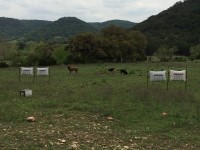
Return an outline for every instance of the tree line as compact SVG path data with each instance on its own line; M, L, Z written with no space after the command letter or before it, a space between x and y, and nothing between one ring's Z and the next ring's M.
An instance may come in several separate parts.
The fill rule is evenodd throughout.
M93 62L98 61L117 62L136 61L143 60L147 59L144 51L146 47L147 42L145 37L141 32L137 31L129 31L120 27L114 26L109 26L109 27L102 30L100 34L88 33L83 33L76 36L70 39L66 48L67 49L69 50L75 62Z
M0 58L1 62L6 61L13 65L27 65L25 66L34 65L44 66L60 64L77 63L82 63L105 62L122 62L141 61L146 60L145 50L147 42L145 36L141 32L137 31L129 31L123 28L115 26L110 26L105 28L98 33L87 32L78 34L72 37L66 41L59 43L59 41L55 42L37 42L29 41L27 42L22 39L17 41L11 41L7 42L0 38Z
M53 41L42 41L38 42L30 41L27 42L22 39L15 41L5 41L4 39L0 39L0 66L7 66L7 64L15 66L21 65L26 66L46 66L59 64L82 63L109 62L130 62L143 61L147 60L147 55L146 57L145 51L147 48L147 41L145 35L138 31L131 31L120 27L114 26L109 26L109 27L102 29L100 33L87 32L78 34L63 42L63 40ZM176 46L171 47L166 45L162 45L152 54L155 56L161 61L171 61L178 50ZM200 59L200 45L199 44L192 46L189 50L190 56L190 60ZM175 57L175 61L183 61L182 57Z

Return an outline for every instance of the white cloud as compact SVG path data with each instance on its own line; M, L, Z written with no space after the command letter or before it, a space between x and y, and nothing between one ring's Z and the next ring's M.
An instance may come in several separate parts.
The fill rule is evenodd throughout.
M108 20L115 19L129 20L135 22L139 22L144 20L150 16L158 13L165 9L169 8L171 6L179 0L74 0L70 1L64 0L36 0L32 1L28 0L0 0L0 12L1 16L16 18L23 19L35 19L50 20L54 21L61 17L68 16L73 16L81 19L88 22L100 22Z

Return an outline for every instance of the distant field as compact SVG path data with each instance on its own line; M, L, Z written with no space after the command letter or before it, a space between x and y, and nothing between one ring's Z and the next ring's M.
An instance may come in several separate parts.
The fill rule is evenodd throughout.
M17 68L0 69L0 149L77 149L86 150L91 149L95 150L130 149L196 149L200 149L200 67L200 63L125 63L121 64L95 64L79 65L79 71L77 75L74 73L70 74L65 66L57 66L51 67L50 83L47 77L37 77L32 84L32 77L28 76L21 77L21 82L19 83L18 76L19 72ZM188 73L188 79L187 92L184 88L184 82L169 82L169 90L166 90L166 82L149 83L149 88L147 88L147 71L151 69L154 70L164 70L169 68L176 70L184 69L187 67ZM112 66L118 69L126 69L129 75L120 75L119 71L112 73L105 71ZM20 89L31 89L34 95L30 97L24 97L19 95ZM33 123L25 121L28 116L35 116L37 121ZM165 116L161 115L164 111L168 114Z

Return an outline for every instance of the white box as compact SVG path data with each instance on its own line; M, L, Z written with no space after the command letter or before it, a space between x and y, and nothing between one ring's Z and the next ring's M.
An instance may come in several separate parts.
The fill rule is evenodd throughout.
M25 97L30 96L32 96L32 90L28 89L22 89L24 90L20 90L20 95Z

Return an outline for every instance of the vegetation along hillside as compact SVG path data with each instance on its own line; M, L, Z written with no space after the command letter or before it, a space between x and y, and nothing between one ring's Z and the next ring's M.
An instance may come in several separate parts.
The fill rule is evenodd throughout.
M74 17L65 17L61 18L56 21L52 22L53 21L35 20L22 20L10 18L2 17L0 17L0 37L4 39L10 39L8 40L18 39L24 37L26 38L26 41L31 40L39 41L40 40L51 40L49 39L59 40L64 37L64 39L65 39L82 32L95 32L112 25L115 25L124 28L129 28L134 27L135 23L129 21L117 20L113 20L107 21L100 23L101 22L91 23L87 23L81 20Z
M146 35L148 39L148 43L147 54L151 54L158 48L162 45L163 45L170 48L171 47L176 46L178 49L177 53L180 54L185 55L189 55L189 51L191 47L200 43L200 1L198 0L186 0L182 2L178 2L173 6L157 15L149 17L148 19L138 24L131 29L134 30L138 30L145 34Z
M110 21L106 21L101 23L95 22L97 23L89 23L92 25L96 28L100 30L104 28L108 27L112 25L118 26L124 28L129 28L133 27L136 23L128 21L122 20L108 20Z
M96 32L97 30L91 25L77 18L73 17L63 17L52 23L35 30L27 35L26 37L31 40L40 40L45 39L60 38L65 37L67 38L82 32Z
M5 39L14 39L22 37L25 33L32 31L32 30L42 26L46 25L50 23L50 21L36 20L21 20L10 18L0 17L0 36L4 38Z

